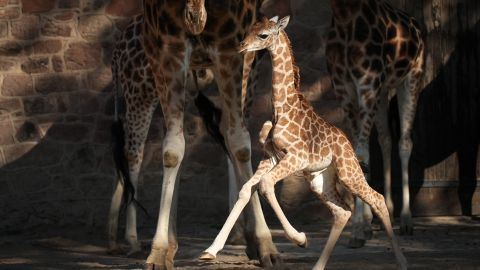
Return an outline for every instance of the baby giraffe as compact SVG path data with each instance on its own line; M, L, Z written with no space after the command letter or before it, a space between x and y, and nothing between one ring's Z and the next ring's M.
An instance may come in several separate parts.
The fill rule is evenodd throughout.
M324 202L333 215L333 224L325 247L318 261L313 269L324 269L328 259L343 229L351 215L351 211L336 189L336 185L340 184L355 196L357 196L370 205L376 215L380 218L389 237L400 269L407 269L407 262L399 247L391 226L389 215L383 196L372 189L367 183L351 145L344 133L336 127L326 122L316 114L299 89L299 71L294 62L289 40L283 29L288 25L289 16L279 20L277 16L269 20L265 18L254 25L240 46L239 52L257 51L266 48L270 53L273 67L272 78L272 99L274 108L273 121L266 121L260 133L260 141L263 145L267 157L261 161L254 175L242 188L237 201L219 234L211 246L202 254L201 259L214 259L218 251L223 248L229 232L254 191L258 188L269 203L282 224L287 238L303 248L308 244L304 233L299 233L288 221L275 196L274 185L282 179L298 171L302 171L310 183L311 190Z

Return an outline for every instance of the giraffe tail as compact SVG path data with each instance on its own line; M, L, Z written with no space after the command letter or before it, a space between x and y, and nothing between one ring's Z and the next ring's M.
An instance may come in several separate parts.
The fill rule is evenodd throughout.
M225 153L229 156L229 153L226 146L224 138L220 131L220 124L222 113L220 109L215 106L213 102L200 91L199 90L195 100L195 104L204 123L207 131L221 146Z
M122 181L124 185L124 191L122 195L122 199L123 203L122 210L125 210L128 205L133 202L144 212L146 216L151 217L145 208L145 207L138 202L135 198L135 190L130 178L128 160L125 155L124 148L125 150L125 132L123 127L123 123L119 116L119 103L120 99L117 79L116 75L117 73L115 69L113 69L113 80L114 88L113 86L114 96L114 119L111 127L113 158L114 160L116 173L118 181Z

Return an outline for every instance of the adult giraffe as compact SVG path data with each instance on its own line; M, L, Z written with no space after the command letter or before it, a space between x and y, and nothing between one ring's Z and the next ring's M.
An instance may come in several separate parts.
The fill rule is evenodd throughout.
M401 136L399 143L399 151L401 160L403 203L401 214L401 232L411 234L413 230L411 217L408 178L408 164L412 148L411 132L418 97L421 90L420 85L423 72L424 57L424 45L419 25L416 20L404 12L392 6L387 0L331 0L333 15L332 26L328 38L326 50L328 68L331 73L336 94L340 97L342 106L345 111L346 131L352 141L357 155L366 169L369 164L369 137L372 126L375 122L382 151L385 183L385 196L390 213L393 214L393 206L391 192L391 140L388 123L388 107L390 98L396 93L399 107ZM369 228L370 224L363 224L363 206L357 198L354 219L354 230L350 245L354 247L362 246L369 235L364 235L364 230Z
M244 59L235 49L256 18L257 2L253 0L217 0L204 2L204 0L189 0L185 2L176 0L144 0L144 20L142 30L145 54L152 69L159 99L165 119L166 133L163 143L163 180L158 221L155 235L152 244L152 248L145 265L145 269L172 269L174 256L177 249L177 244L174 226L176 213L175 199L178 185L177 176L184 154L185 146L183 131L183 125L185 98L185 82L189 68L210 67L213 71L220 92L222 116L220 124L220 129L235 170L236 177L242 184L252 176L250 136L244 123L243 114L245 91L242 87L242 64ZM246 217L245 234L247 242L247 253L251 257L258 256L262 265L269 266L279 261L279 253L273 244L271 235L265 221L257 195L255 195ZM245 69L249 68L254 57L252 53L245 57Z

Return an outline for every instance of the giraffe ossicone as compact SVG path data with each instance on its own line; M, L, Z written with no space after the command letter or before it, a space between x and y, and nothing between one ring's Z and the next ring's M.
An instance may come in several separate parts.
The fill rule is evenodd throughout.
M273 120L265 122L261 130L260 141L263 145L266 153L252 178L244 184L239 194L239 198L229 215L224 225L212 244L199 258L208 260L215 259L217 253L221 250L234 223L250 199L252 193L258 189L272 207L283 227L287 238L301 247L307 246L307 239L305 234L297 231L290 223L280 207L274 192L274 184L300 170L310 184L311 190L324 202L333 215L333 224L325 248L313 269L319 270L324 268L339 237L351 215L351 210L339 194L336 185L341 184L351 193L369 204L382 222L389 238L400 270L407 269L407 262L398 244L391 225L388 210L383 196L375 191L368 185L352 146L344 133L339 129L323 120L314 110L300 91L299 84L299 71L295 64L289 38L284 30L289 20L288 16L278 20L274 17L270 20L265 18L254 25L241 44L239 50L245 52L268 49L272 62L272 88Z

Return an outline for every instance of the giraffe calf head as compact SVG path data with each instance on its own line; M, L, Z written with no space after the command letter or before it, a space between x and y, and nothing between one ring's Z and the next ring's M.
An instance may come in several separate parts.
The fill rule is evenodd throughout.
M253 25L251 31L247 34L245 38L241 43L238 49L239 52L255 51L260 50L274 46L279 36L280 31L284 29L287 25L289 21L289 15L279 20L277 15L269 20L264 17L261 21L258 22Z
M207 18L207 12L205 8L205 0L186 0L185 8L184 13L184 21L187 31L194 35L200 34L203 30L205 26Z

